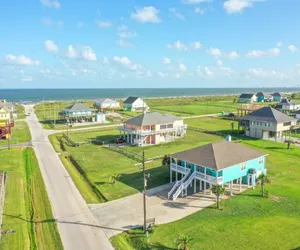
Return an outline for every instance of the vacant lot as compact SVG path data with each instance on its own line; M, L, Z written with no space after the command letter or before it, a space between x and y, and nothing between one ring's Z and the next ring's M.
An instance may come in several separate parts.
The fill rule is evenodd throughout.
M139 229L120 234L111 239L116 249L120 250L137 249L177 249L175 242L180 234L188 235L192 238L189 249L298 249L300 245L300 231L299 227L300 221L300 184L300 168L299 164L300 148L296 147L290 150L286 150L286 145L273 142L250 139L243 141L243 144L265 152L269 154L267 162L268 173L272 183L265 185L269 193L269 198L261 198L259 185L255 190L248 190L241 194L229 199L223 201L222 210L207 208L185 218L172 223L157 226L153 233L149 234L149 239L145 238Z
M49 249L54 250L59 249L63 249L62 245L55 221L54 221L49 200L45 188L35 155L33 150L29 148L27 149L22 149L0 150L0 170L5 170L7 173L7 182L2 231L4 232L1 241L1 249L13 250L26 249ZM9 233L8 230L13 230L13 233Z
M238 126L238 123L235 121L227 120L223 119L220 117L201 117L203 118L199 118L185 119L184 121L188 126L192 127L196 127L205 129L213 131L224 131L224 133L232 132L232 122L234 130L237 130Z
M16 119L14 128L12 128L12 139L10 140L10 144L16 144L30 141L31 140L31 136L27 123L24 121L19 121L17 120ZM8 141L3 139L1 140L0 141L0 145L7 145L8 143Z

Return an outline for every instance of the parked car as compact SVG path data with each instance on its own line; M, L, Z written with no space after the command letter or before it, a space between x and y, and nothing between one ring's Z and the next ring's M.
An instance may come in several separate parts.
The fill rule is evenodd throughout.
M118 138L116 141L117 144L124 143L126 142L125 139L121 138Z

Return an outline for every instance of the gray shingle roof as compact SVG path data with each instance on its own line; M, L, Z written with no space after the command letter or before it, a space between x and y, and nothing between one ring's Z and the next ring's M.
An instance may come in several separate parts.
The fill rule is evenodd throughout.
M245 98L249 99L253 97L255 95L253 94L245 93L243 94L242 94L238 97L241 98Z
M265 95L263 92L259 92L255 95L258 97L264 97Z
M195 148L188 150L176 153L171 156L177 159L186 161L201 166L208 167L212 169L219 170L226 168L243 163L247 161L261 157L266 155L265 153L249 148L240 144L226 141L222 141L220 142L212 143Z
M76 104L73 104L63 109L63 110L70 111L91 111L93 110L89 108L83 104L79 103L74 103Z
M294 121L297 120L271 107L263 107L259 109L254 111L251 113L245 116L239 117L239 120L246 120L257 121L274 122L281 123L290 121Z
M95 99L95 104L99 104L98 105L100 104L107 103L118 103L118 102L112 99L108 98L101 98L96 100Z
M123 102L126 104L132 104L140 97L129 97Z
M183 120L183 118L168 114L163 114L156 112L148 112L150 113L145 113L141 115L134 117L126 121L125 120L125 124L128 124L140 126L145 126L150 125L161 124L172 123L179 120Z
M278 92L276 92L270 95L280 97L283 96Z

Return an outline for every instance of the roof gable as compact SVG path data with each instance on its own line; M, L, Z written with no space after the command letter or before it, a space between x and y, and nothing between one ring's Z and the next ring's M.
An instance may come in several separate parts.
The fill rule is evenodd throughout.
M273 92L275 93L271 94L272 96L281 97L282 95L278 92Z
M140 126L145 126L150 125L161 124L172 123L179 120L183 120L183 118L168 114L162 114L158 112L148 112L150 113L145 113L141 115L134 117L124 122L126 124L128 124Z
M263 107L259 109L254 111L251 113L245 116L240 117L239 120L254 120L270 122L275 122L279 123L291 121L295 121L295 119L275 109L271 107Z
M108 103L118 103L118 102L112 99L108 98L101 98L96 100L95 99L95 103L99 104Z
M242 94L241 94L239 98L251 99L254 95L255 94L244 93Z
M259 92L255 95L258 97L264 97L265 95L263 92Z
M88 107L81 103L76 103L74 104L73 104L65 108L64 109L64 110L73 111L92 111L92 109L88 108Z
M208 144L195 148L181 152L173 154L172 157L182 160L184 160L197 165L207 167L212 169L219 170L233 166L255 159L266 155L265 153L252 149L237 143L225 141L213 143Z
M136 100L140 98L141 97L129 97L123 102L126 104L133 104Z

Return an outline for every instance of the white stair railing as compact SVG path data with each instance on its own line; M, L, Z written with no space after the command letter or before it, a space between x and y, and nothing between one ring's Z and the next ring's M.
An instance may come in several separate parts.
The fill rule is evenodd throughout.
M186 180L189 175L191 171L190 169L181 180L177 181L176 182L172 188L168 193L168 200L176 188L180 185Z
M190 174L188 180L184 182L181 184L173 195L172 198L173 200L177 199L177 198L181 192L182 191L186 188L188 187L188 186L193 180L196 174L195 170L191 175Z

